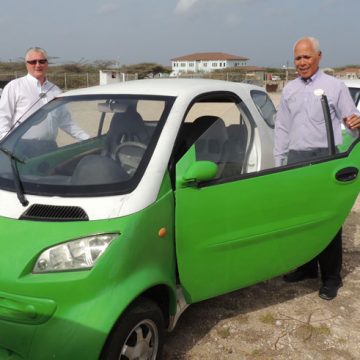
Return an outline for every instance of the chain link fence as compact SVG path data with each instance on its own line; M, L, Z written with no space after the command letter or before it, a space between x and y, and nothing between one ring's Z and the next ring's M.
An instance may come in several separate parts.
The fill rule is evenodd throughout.
M82 88L92 86L99 85L99 73L86 73L82 74L62 73L53 73L49 72L47 75L48 80L54 83L63 90L67 90L71 89ZM19 72L0 74L0 88L4 88L5 84L12 80L26 75L26 72L23 73Z
M289 74L281 73L277 74L264 72L255 72L251 73L241 72L212 72L210 73L182 73L180 77L183 78L204 78L222 80L227 81L248 83L260 86L265 88L270 92L281 91L287 81L294 77ZM79 74L69 73L54 73L48 72L47 78L58 86L64 91L72 89L89 87L90 86L95 86L100 84L100 77L99 73L83 73ZM7 82L25 75L25 72L13 72L15 73L0 74L0 88L3 88ZM125 74L124 81L133 80L137 78L136 74Z
M91 86L99 85L99 73L71 74L66 73L62 74L52 73L48 73L47 76L48 79L62 89L65 90L88 87Z
M237 72L233 73L229 72L225 72L195 73L182 73L180 77L183 78L204 78L220 80L236 82L240 82L252 84L260 86L265 88L269 92L278 92L282 90L286 83L290 80L294 79L297 75L285 72L277 73L270 73L259 71L261 72Z

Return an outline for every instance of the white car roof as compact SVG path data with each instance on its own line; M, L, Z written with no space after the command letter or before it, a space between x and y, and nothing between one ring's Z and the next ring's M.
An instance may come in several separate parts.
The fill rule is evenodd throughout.
M255 85L208 79L147 79L143 80L134 80L126 82L91 87L82 89L72 90L65 92L60 96L90 95L103 94L131 94L148 95L171 96L180 96L183 94L194 95L206 92L219 91L230 91L238 93L240 96L247 94L252 90L261 90L265 92L265 89Z
M360 88L360 79L345 79L347 80L342 80L348 88L349 87L356 88Z

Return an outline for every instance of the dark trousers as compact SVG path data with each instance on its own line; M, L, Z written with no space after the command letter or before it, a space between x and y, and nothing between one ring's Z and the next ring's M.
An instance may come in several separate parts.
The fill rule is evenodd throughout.
M341 228L327 247L317 256L312 260L298 268L307 273L313 274L318 272L318 266L320 269L321 279L324 284L338 286L341 282L342 254L342 228ZM309 151L294 151L290 150L288 154L288 164L319 158L328 154L328 149L319 148Z
M341 282L342 255L342 227L330 243L320 254L310 261L299 268L300 269L307 273L313 274L318 272L318 265L319 265L321 277L322 282L328 285L338 286Z

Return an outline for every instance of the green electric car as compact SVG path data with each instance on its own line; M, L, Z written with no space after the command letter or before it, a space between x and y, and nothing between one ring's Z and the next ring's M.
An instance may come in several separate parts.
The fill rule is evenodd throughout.
M11 131L0 143L0 359L64 360L93 359L160 359L165 331L173 329L180 315L190 304L254 284L287 272L317 255L328 244L345 220L359 192L360 146L357 139L342 153L334 152L329 134L329 154L321 158L290 166L275 167L273 157L274 106L264 89L253 85L211 80L154 79L127 82L71 91L52 100ZM79 132L86 134L81 141L75 135ZM328 128L325 118L318 119Z

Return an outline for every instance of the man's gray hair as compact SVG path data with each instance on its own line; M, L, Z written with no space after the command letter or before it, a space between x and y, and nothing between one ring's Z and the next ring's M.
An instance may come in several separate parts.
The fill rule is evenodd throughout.
M295 50L296 45L301 41L308 40L312 44L314 49L317 53L321 53L320 47L320 43L319 42L316 38L308 36L306 37L304 37L296 41L294 45L293 50Z
M29 48L26 52L25 57L25 61L27 61L29 53L34 52L38 52L42 53L45 58L45 59L49 59L48 58L47 54L45 50L39 47L33 47Z

